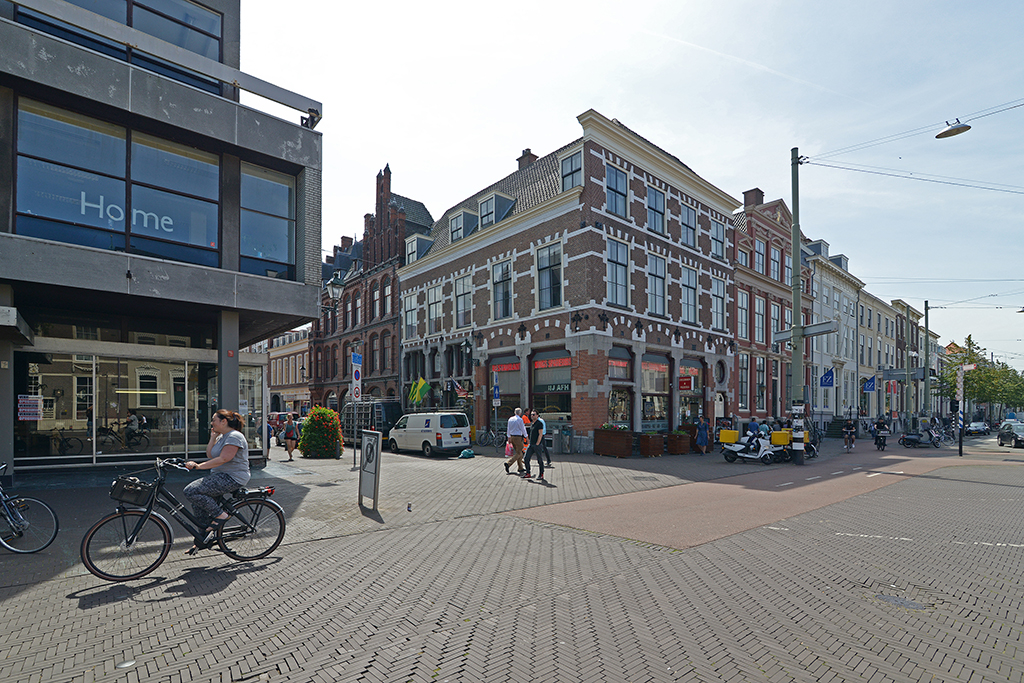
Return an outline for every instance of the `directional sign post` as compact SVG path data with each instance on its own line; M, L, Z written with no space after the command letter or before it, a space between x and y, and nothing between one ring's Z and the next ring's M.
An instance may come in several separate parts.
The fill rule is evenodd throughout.
M959 456L962 457L963 453L964 415L964 375L966 371L977 369L977 364L965 364L958 367L957 378L958 421L959 433Z

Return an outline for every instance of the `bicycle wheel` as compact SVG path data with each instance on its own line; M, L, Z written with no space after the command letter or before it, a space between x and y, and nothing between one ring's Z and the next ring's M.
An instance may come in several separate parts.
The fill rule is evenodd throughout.
M478 446L484 447L489 446L492 440L492 434L487 430L483 430L477 434L477 438L476 441Z
M149 444L149 439L147 435L139 433L136 433L128 438L128 449L134 451L144 451L148 450Z
M82 440L76 437L64 438L61 447L61 455L78 455L82 453L84 446Z
M496 449L500 449L504 448L507 438L504 433L499 433L494 435L493 442Z
M145 521L134 543L129 547L125 541L145 514L144 510L123 510L111 514L101 519L86 532L81 545L81 558L86 568L97 577L110 581L125 581L140 578L155 570L167 557L172 543L172 533L166 522L158 516L150 515Z
M6 503L7 509L6 522L0 534L0 544L16 553L33 553L48 547L57 536L59 525L56 514L48 504L35 498L21 497L9 499Z
M286 523L282 508L275 503L261 499L249 499L237 503L232 509L230 519L218 530L217 541L222 552L230 558L242 561L259 559L268 555L278 547L284 537Z

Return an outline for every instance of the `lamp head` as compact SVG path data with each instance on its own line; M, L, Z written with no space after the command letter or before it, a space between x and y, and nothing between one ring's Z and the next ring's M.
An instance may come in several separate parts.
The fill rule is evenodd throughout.
M955 136L965 132L971 129L971 126L960 122L957 118L955 124L950 124L947 120L947 124L946 128L936 135L936 139L942 139Z

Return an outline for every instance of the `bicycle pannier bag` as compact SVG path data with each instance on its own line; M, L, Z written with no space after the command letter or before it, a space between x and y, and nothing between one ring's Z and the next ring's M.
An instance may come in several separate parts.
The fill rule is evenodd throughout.
M111 498L132 505L142 506L146 504L154 487L150 484L139 480L135 477L118 477L112 484L109 494Z

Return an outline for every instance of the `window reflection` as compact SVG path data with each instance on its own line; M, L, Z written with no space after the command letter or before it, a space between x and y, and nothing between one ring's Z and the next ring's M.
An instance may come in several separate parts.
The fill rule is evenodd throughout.
M201 151L141 133L132 133L132 177L134 181L162 187L201 197L216 200L219 194L219 160L217 155Z

